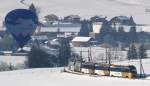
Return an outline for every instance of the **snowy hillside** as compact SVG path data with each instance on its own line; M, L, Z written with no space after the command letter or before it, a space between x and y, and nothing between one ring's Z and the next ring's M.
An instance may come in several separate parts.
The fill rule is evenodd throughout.
M129 79L123 78L111 77L101 76L97 77L85 75L78 75L61 72L61 70L64 68L47 68L43 69L30 69L14 71L6 72L0 72L0 80L1 86L149 86L150 84L150 77L149 77L145 79ZM143 65L147 74L149 73L150 75L150 67L149 69L150 63L150 59L147 59L143 60ZM138 67L137 63L133 62L132 62L125 61L120 63L125 64L134 64ZM119 62L118 64L120 64Z
M150 84L150 80L135 80L122 78L110 77L100 76L102 77L92 77L85 75L77 75L65 73L60 72L57 70L58 71L53 71L56 69L34 69L30 70L23 70L19 71L5 72L1 72L0 75L0 81L2 86L101 86L99 85L108 86L112 86L112 84L116 86L134 86L132 85L139 86L149 86Z
M150 1L148 0L24 0L24 3L26 3L26 5L20 3L20 0L0 0L1 1L0 6L0 15L1 21L4 20L5 15L10 11L17 8L27 8L30 3L34 3L41 11L40 18L46 15L47 14L55 14L61 17L72 14L77 14L84 18L88 18L95 15L104 15L108 16L108 20L109 19L115 16L120 15L133 16L136 22L136 23L141 24L150 24L150 13L146 12L145 13L145 9L149 9L150 8L149 3L150 5Z

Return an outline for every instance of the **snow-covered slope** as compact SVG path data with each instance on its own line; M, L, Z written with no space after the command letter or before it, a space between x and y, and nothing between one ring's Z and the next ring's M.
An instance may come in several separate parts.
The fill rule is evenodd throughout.
M150 80L146 80L134 79L136 80L122 78L112 77L107 77L103 76L99 77L94 77L86 75L78 75L72 74L61 72L60 72L59 68L55 69L32 69L16 71L8 72L1 72L0 74L0 78L1 86L149 86L150 84Z
M88 18L95 15L104 15L108 16L108 19L112 18L113 16L122 15L130 16L132 15L137 23L140 24L150 24L150 13L146 12L145 13L145 9L149 9L150 8L149 3L150 5L150 1L148 0L24 0L25 3L29 5L30 3L34 3L36 6L40 8L41 12L40 17L42 17L46 15L47 14L52 14L52 13L57 15L61 17L71 14L77 14L84 18ZM1 1L0 6L0 16L2 20L3 20L6 14L11 10L18 8L27 8L27 6L23 4L20 3L20 0L0 0Z
M64 68L44 68L42 69L29 69L13 71L5 72L0 72L0 85L3 86L149 86L150 84L150 77L149 77L145 79L130 79L122 78L112 77L100 76L98 77L94 76L82 75L78 75L62 72L60 71ZM147 74L149 73L150 75L150 67L149 69L150 63L150 59L144 59L143 61L143 65ZM138 67L139 67L137 63L133 62L123 61L125 62L121 62L121 64L134 64ZM120 64L119 62L118 64Z

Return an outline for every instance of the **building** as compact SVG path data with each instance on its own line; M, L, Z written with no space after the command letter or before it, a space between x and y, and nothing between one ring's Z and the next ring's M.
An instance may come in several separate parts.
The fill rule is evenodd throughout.
M67 22L79 23L81 18L79 17L81 16L75 15L70 15L65 17L64 16L64 21Z
M131 27L136 26L135 22L134 21L132 15L131 17L123 16L117 16L113 18L109 21L109 22L112 27L113 28L114 28L118 31L120 27L124 28L125 33L126 32L129 32Z
M74 47L82 47L80 46L85 47L86 47L90 46L91 42L93 39L90 37L75 37L74 39L73 37L72 44Z

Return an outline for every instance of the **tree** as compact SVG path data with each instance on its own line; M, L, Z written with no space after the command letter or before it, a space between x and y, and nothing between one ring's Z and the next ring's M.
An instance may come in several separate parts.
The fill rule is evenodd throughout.
M107 34L109 35L104 36L104 43L110 46L111 44L111 46L115 46L116 45L113 35Z
M56 65L57 64L57 60L55 56L47 53L39 47L35 46L33 46L30 53L29 52L28 59L28 64L30 68L37 68L48 67L52 67Z
M33 3L29 6L29 9L36 13L37 13L37 10Z
M66 38L60 38L59 41L60 45L58 58L59 60L58 59L59 64L58 62L59 66L64 66L68 65L68 61L70 57L71 59L71 50L69 42L70 41Z
M117 41L119 41L123 43L127 42L126 41L126 34L123 27L119 27L117 37Z
M51 15L47 15L44 17L46 21L58 21L60 19L54 14L49 14Z
M146 49L143 43L139 48L139 52L137 53L139 53L139 57L140 59L147 58Z
M11 50L12 50L13 45L14 47L13 42L13 38L8 34L7 34L3 36L1 40L0 38L0 50L6 50L4 51Z
M134 26L136 26L136 22L135 24L133 17L131 15L130 20L130 24Z
M92 32L92 22L87 20L83 20L81 23L81 30L80 28L79 36L89 36L89 33Z
M36 6L32 3L29 7L29 9L36 13L37 17L40 13L41 9L38 7L34 7Z
M129 48L127 55L129 60L132 59L137 59L137 50L134 44L132 44Z
M128 37L129 40L128 41L129 44L133 43L138 42L138 36L136 31L136 27L134 26L133 25L130 29L130 31Z
M101 27L99 36L98 40L102 43L104 43L105 37L105 36L109 35L113 36L112 32L113 34L114 32L114 31L109 23L110 22L103 22L102 27Z

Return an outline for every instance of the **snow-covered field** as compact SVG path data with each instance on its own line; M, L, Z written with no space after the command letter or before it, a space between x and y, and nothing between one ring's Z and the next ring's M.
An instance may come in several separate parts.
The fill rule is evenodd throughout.
M25 0L26 5L20 3L20 0L0 0L0 27L1 25L3 20L8 12L14 9L23 8L28 8L29 3L33 3L38 7L41 9L40 18L48 14L55 14L61 17L72 14L77 14L84 18L88 18L95 15L104 15L108 16L108 19L111 19L112 17L120 15L131 16L135 19L136 23L141 24L150 24L150 13L146 12L145 13L145 9L150 9L150 1L148 0ZM104 77L106 76L97 77L85 75L77 75L60 72L63 68L47 68L43 69L32 69L18 70L14 71L0 72L0 86L150 86L150 76L145 79L129 79L113 77ZM1 61L9 63L19 64L25 61L27 59L23 58L15 57L13 58L8 56L6 57L0 57ZM150 75L150 59L143 59L143 64L145 71L146 74ZM137 61L120 61L122 62L117 62L114 64L132 64L136 66L139 73L139 62Z
M59 68L57 69L52 69L49 68L45 69L29 69L16 71L6 72L1 72L0 74L0 78L1 86L101 86L99 85L104 86L149 86L150 84L150 80L148 79L129 79L113 77L107 77L103 76L97 77L85 75L79 75L71 74L62 72L61 73Z
M101 86L99 85L104 86L150 86L150 76L144 79L133 79L119 78L115 77L99 76L80 75L78 75L62 72L63 68L43 68L39 69L41 68L37 69L32 69L18 70L14 71L0 72L0 82L1 86ZM143 64L145 71L146 74L150 74L150 59L144 59L143 62ZM122 62L118 62L115 64L133 64L139 69L139 66L138 61L124 61ZM137 71L139 72L139 70Z
M27 59L26 56L6 56L0 55L0 62L4 62L8 64L15 65L13 66L24 63Z
M149 7L150 1L148 0L25 0L23 1L27 4L26 5L20 3L20 0L0 0L0 17L1 21L5 19L4 18L8 12L14 9L21 8L28 8L28 5L32 3L33 3L39 8L40 8L41 13L40 14L40 18L48 14L55 14L61 17L72 14L77 14L84 18L88 18L95 15L104 15L108 16L108 20L109 19L115 16L123 15L130 16L132 15L136 22L136 23L141 24L150 24L150 13L146 12L145 13L145 9L150 9L150 5Z

